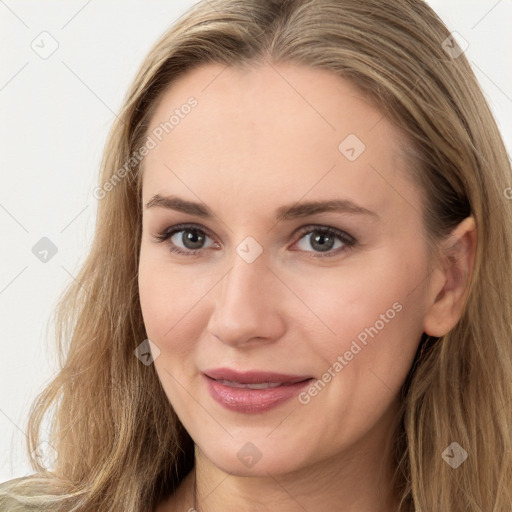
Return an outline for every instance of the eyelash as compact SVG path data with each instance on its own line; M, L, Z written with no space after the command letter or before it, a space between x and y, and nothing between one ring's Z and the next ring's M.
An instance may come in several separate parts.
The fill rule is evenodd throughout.
M328 226L314 225L309 225L299 229L298 235L300 235L297 241L301 240L304 235L315 232L337 238L345 245L334 251L323 254L318 252L310 251L304 251L311 257L332 257L351 249L357 244L357 240L343 231ZM162 243L171 238L174 234L188 230L195 231L208 236L213 240L213 238L207 230L200 228L196 225L192 224L179 224L154 235L154 239L158 242ZM185 251L173 244L169 244L169 251L186 256L195 256L204 249L198 249Z

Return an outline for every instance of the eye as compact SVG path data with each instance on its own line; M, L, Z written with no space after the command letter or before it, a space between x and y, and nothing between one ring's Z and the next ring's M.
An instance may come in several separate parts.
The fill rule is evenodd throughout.
M168 240L170 241L169 246L170 251L180 254L192 256L197 254L203 247L206 238L211 238L207 233L207 232L193 225L177 225L153 236L157 241L162 242ZM184 247L180 247L180 242Z
M327 257L334 256L348 250L356 245L357 241L350 235L338 229L326 226L317 226L305 226L298 232L303 236L293 245L300 245L302 240L306 240L306 244L302 244L301 250L313 257ZM204 245L206 240L212 238L207 231L194 225L186 224L180 224L167 229L153 236L159 242L169 241L169 250L176 253L187 256L193 256L198 254L203 249L214 246L219 248L219 244L214 242L207 246ZM314 249L313 251L308 250L304 245L308 245ZM337 241L339 247L335 247Z
M357 243L356 239L344 232L335 228L324 226L307 226L301 229L299 234L304 234L295 245L299 245L303 239L307 242L300 247L306 251L304 252L309 252L311 257L329 257L337 255L354 247ZM308 245L314 249L314 251L308 251L307 248ZM337 241L340 243L335 247Z

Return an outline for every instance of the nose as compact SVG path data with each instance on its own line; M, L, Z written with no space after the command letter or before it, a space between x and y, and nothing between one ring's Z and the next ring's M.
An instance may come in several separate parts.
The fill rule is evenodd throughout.
M224 344L236 347L272 342L282 336L285 326L282 312L283 302L279 300L281 283L269 267L263 253L253 263L248 263L235 252L232 262L232 266L222 280L214 296L214 309L207 326L209 333L221 340Z

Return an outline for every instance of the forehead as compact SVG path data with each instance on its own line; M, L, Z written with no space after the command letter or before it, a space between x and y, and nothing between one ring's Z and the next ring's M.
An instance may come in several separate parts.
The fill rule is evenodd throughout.
M275 194L281 203L296 200L307 194L309 199L326 198L340 196L365 199L367 208L383 209L415 192L404 177L407 173L406 165L400 154L401 133L354 85L328 71L295 65L263 65L246 69L238 69L218 64L206 64L186 73L170 86L157 105L147 133L156 144L143 161L143 196L147 200L150 194L182 191L192 200L191 192L200 198L222 190L237 194L242 203L248 200L267 200Z

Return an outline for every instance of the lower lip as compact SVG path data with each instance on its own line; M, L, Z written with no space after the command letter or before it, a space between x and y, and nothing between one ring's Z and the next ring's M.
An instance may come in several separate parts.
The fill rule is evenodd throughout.
M267 411L275 407L297 395L301 389L308 385L312 379L293 384L277 386L272 388L262 389L236 388L222 384L215 380L206 376L203 376L206 380L209 392L213 399L226 408L233 411L249 414L255 414Z

